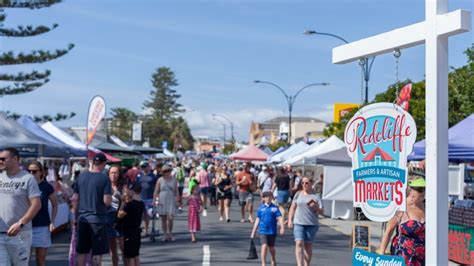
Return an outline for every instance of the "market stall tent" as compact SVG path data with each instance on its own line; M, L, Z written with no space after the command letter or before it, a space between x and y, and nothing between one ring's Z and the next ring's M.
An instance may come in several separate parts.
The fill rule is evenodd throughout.
M73 147L66 144L53 136L46 131L37 124L29 117L25 115L23 115L15 121L17 122L17 123L30 132L36 136L55 144L66 149L72 156L77 157L84 157L88 154L83 150L77 149Z
M337 137L338 136L333 135L320 144L313 144L314 146L309 149L305 152L295 156L282 163L287 164L294 166L309 164L315 164L317 156L331 151L339 149L345 146L344 142Z
M324 177L322 199L326 202L330 202L330 208L327 209L331 218L351 219L353 215L353 199L352 172L351 159L347 153L346 147L342 147L342 148L318 155L316 163L323 166Z
M119 162L122 160L117 158L116 158L107 153L101 151L95 147L91 146L86 147L86 145L85 144L78 141L68 134L61 129L57 127L52 123L51 122L47 122L41 126L42 128L55 137L66 144L77 149L84 150L85 152L87 147L88 151L88 158L92 157L96 154L101 152L105 154L106 156L108 161L113 162Z
M474 114L472 114L466 118L455 125L448 130L448 157L450 161L474 161ZM408 160L421 160L425 159L426 140L422 140L415 143L412 154L409 155Z
M253 161L265 161L268 159L269 155L268 155L253 145L250 145L245 148L229 156L229 158L230 158L234 160Z
M302 141L301 142L294 144L291 146L286 150L271 157L268 161L271 162L280 162L284 161L289 158L296 154L298 154L302 151L306 149L305 148L309 146L309 145Z
M6 117L3 113L0 113L0 148L12 147L17 148L22 157L46 157L65 158L72 155L66 150L64 146L60 146L54 143L41 138L30 132L24 128L14 120L8 119Z

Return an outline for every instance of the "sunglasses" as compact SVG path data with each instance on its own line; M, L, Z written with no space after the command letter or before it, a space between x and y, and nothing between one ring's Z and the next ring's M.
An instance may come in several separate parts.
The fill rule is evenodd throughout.
M421 193L425 192L425 188L423 187L411 187L411 189Z
M29 173L33 174L33 175L38 173L40 171L38 170L28 170Z
M6 157L0 157L0 162L4 162L6 159Z
M305 184L311 184L311 182L300 182L304 185Z

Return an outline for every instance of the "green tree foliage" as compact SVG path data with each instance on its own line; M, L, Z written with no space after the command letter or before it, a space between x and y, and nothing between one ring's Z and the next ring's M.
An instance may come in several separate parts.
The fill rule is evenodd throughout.
M192 148L193 140L187 123L180 115L184 110L177 100L181 97L174 88L178 86L178 82L173 71L167 67L159 67L152 75L152 84L153 88L150 93L150 99L144 102L144 109L151 113L144 118L144 134L145 138L149 139L151 146L161 147L162 141L169 141L173 150L177 150L180 146L184 148Z
M189 128L186 121L181 117L177 117L179 118L172 118L170 125L171 127L171 131L170 140L173 145L173 151L176 151L181 149L188 150L193 149L193 143L194 141Z
M37 123L42 123L54 121L60 121L69 119L77 115L76 114L75 112L71 112L69 115L60 113L58 113L54 116L48 115L37 116L36 114L33 118L33 121ZM15 120L21 117L21 115L16 113L13 113L9 111L6 112L7 118Z
M7 84L0 85L0 97L27 93L35 90L42 86L48 82L51 71L47 70L42 72L34 71L26 74L22 72L14 74L8 73L0 73L0 81ZM75 46L70 43L66 49L57 49L53 51L35 50L27 53L21 52L17 53L13 51L6 51L0 54L0 66L6 66L26 64L44 63L58 58L68 53ZM0 36L10 38L23 38L41 35L49 32L58 27L58 24L54 24L50 27L44 26L19 26L16 28L0 28ZM5 0L0 2L0 25L4 22L7 16L4 12L3 8L25 8L36 9L48 7L62 1L58 0ZM65 120L75 115L57 114L55 118L48 115L38 116L43 120L56 119Z
M111 130L110 134L116 136L120 139L126 141L131 140L131 135L133 124L137 119L137 115L132 111L126 108L111 108L112 121Z
M284 146L288 145L288 142L283 140L280 140L272 144L269 144L268 147L273 151L275 151L281 147Z
M474 112L474 44L464 52L467 56L468 60L467 64L459 68L451 68L448 78L449 96L449 127L453 126ZM417 126L417 140L425 139L425 80L412 84L411 98L409 104L409 112L413 117ZM343 140L344 135L344 131L347 123L357 110L353 110L342 118L340 123L331 123L324 130L324 135L328 137L332 135L336 135ZM377 95L372 103L381 102L395 102L397 88L401 88L405 84L413 81L406 80L397 84L390 85L386 91Z

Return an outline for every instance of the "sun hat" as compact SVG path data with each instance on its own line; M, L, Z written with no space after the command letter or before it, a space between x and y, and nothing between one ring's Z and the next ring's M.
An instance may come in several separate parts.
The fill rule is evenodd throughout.
M426 187L426 183L424 178L418 178L413 180L412 180L407 184L411 187Z
M161 171L164 172L168 171L172 171L172 169L170 165L166 164L165 163L162 167Z

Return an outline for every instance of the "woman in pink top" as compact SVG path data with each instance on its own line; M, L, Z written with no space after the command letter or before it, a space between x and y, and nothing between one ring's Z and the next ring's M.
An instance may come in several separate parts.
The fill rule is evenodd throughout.
M207 209L207 196L209 192L210 182L208 174L206 170L206 169L203 168L203 166L199 166L200 169L197 175L197 179L199 183L201 198L204 208L205 209Z

